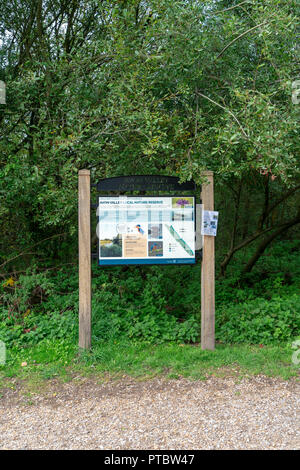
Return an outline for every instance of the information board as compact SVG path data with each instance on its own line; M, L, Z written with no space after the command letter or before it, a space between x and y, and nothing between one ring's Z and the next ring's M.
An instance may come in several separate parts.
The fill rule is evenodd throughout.
M99 197L98 210L98 224L97 231L99 239L99 265L159 264L192 264L196 263L195 254L195 198L182 196L162 197L128 197L124 196L114 197Z

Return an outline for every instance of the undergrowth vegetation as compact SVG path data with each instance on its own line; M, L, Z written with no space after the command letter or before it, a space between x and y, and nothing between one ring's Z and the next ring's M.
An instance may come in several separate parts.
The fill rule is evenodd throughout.
M199 341L200 329L200 292L201 264L191 267L184 266L168 267L118 267L103 269L93 266L93 297L92 340L94 345L102 341L126 341L156 344L171 342L184 343L194 343ZM227 278L218 278L216 282L216 338L219 343L277 344L290 341L300 333L300 299L299 295L300 279L297 242L280 242L273 246L261 260L254 272L241 278L238 271L239 259ZM37 272L36 268L16 278L11 277L1 284L0 339L11 347L23 348L37 344L44 340L61 339L76 345L78 333L78 278L76 266L62 269ZM270 267L268 274L264 269L265 257ZM272 272L272 262L277 268Z

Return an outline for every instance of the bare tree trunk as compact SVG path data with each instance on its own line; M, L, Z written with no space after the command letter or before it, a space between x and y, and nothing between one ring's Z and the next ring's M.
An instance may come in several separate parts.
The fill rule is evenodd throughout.
M264 203L263 210L258 222L258 230L262 230L265 222L268 216L269 212L269 175L265 175L264 186Z
M248 192L247 192L245 205L244 212L246 215L246 217L244 219L242 235L242 239L244 239L246 238L248 234L249 218L250 202L250 198Z
M233 226L232 230L230 247L228 252L225 258L221 264L221 273L224 277L226 269L226 268L232 257L234 253L234 247L235 245L237 228L239 216L239 210L241 194L242 184L242 179L239 184L238 190L235 194L235 210Z
M266 233L277 229L276 233L280 234L285 230L291 226L299 222L299 213L296 218L289 222L285 222L279 225L275 226L270 225L264 229L263 227L264 223L271 214L280 204L288 199L293 194L300 189L300 185L293 187L279 199L271 205L269 203L269 190L267 182L265 185L265 198L264 207L258 223L258 229L254 234L249 236L245 241L245 238L242 242L235 246L231 246L230 250L229 250L221 264L221 274L224 276L227 267L232 258L236 251L238 251L251 243ZM270 239L266 246L278 235L271 234L266 240ZM249 260L250 271L256 262L256 259L251 267ZM247 265L244 272L250 272L248 271L246 271L248 264ZM265 244L261 241L261 245ZM257 260L261 256L259 254ZM262 252L263 253L265 247Z
M299 223L300 223L300 216L299 216L277 229L260 243L256 251L253 256L252 256L243 270L244 273L249 273L262 255L269 244L278 236L289 228Z

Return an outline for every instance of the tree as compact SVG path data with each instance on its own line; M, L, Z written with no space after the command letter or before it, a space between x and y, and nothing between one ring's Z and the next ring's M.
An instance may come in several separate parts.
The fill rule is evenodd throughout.
M231 184L235 208L233 219L228 218L228 228L233 224L223 271L235 252L247 244L238 228L241 207L251 185L259 191L255 217L260 220L248 224L248 244L278 230L280 226L295 219L297 211L296 203L292 204L291 217L278 219L272 232L268 224L275 211L271 208L290 191L289 200L295 201L299 176L299 144L297 138L297 108L291 101L291 82L296 76L296 1L268 0L255 2L209 1L153 1L35 0L4 0L0 28L3 39L0 55L0 79L7 81L7 106L0 111L1 140L0 145L0 186L2 233L2 255L60 233L73 241L77 221L76 207L77 170L89 166L95 179L124 174L154 173L175 174L183 180L192 179L201 184L201 174L204 169L214 170L220 194ZM50 251L58 246L53 244Z

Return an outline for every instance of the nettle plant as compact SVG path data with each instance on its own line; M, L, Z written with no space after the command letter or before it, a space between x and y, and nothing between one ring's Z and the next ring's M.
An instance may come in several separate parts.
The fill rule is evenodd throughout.
M32 308L44 302L50 294L54 294L55 284L43 273L28 273L20 276L17 280L10 278L2 284L1 302L2 306L2 316L10 320L17 322L30 314Z

